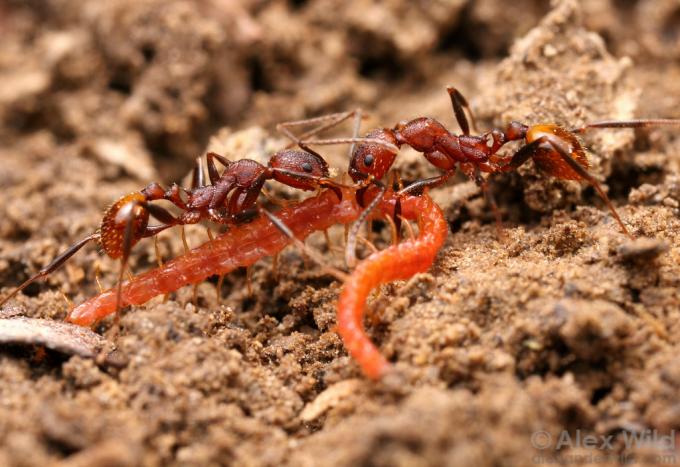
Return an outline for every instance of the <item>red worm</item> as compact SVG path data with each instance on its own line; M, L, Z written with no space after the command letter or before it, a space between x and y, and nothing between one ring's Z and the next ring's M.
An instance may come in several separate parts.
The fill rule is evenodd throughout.
M345 284L339 299L337 313L337 328L348 351L361 367L365 375L374 380L380 379L391 366L364 332L363 319L366 300L372 289L381 284L396 280L405 280L419 272L427 271L432 264L447 235L448 230L446 221L440 208L428 195L402 199L402 215L409 219L418 218L419 233L417 237L373 254L361 262L355 269Z
M273 255L282 250L291 241L263 215L249 223L234 227L214 240L192 250L188 253L169 261L163 266L141 274L122 285L121 307L142 304L156 296L172 292L186 285L199 283L211 276L227 274L237 268L252 265L263 257ZM327 190L292 207L279 211L277 215L293 232L297 238L303 239L315 231L326 229L337 223L349 223L356 219L360 211L355 200L355 192L350 189L342 189L343 199L339 200L337 195L331 190ZM116 311L116 289L110 289L80 304L70 312L67 321L84 326L90 326Z
M358 265L345 285L338 304L338 330L348 351L358 362L366 375L373 379L379 379L390 366L365 334L362 322L366 298L372 289L381 283L407 278L430 267L447 234L447 225L440 209L427 194L419 197L405 196L401 199L402 216L408 219L418 219L419 236L372 255ZM250 223L235 227L213 240L167 263L162 267L143 273L122 285L121 306L142 304L154 297L174 291L186 285L198 283L213 275L226 274L239 267L248 266L262 258L280 252L291 241L268 219L262 216ZM291 207L280 211L276 214L292 231L297 238L303 239L313 232L326 229L337 223L345 224L356 220L362 210L355 201L355 190L343 188L341 201L331 189ZM66 321L85 326L90 326L116 311L116 290L111 289L84 302L72 310ZM393 193L387 193L375 211L393 214L395 199Z

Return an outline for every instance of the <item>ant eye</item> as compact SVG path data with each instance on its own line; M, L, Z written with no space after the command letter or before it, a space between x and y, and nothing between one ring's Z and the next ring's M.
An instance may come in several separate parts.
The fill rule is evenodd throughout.
M374 160L374 156L372 155L367 155L364 159L364 165L368 167L369 167L373 164Z
M303 163L301 167L302 167L303 171L310 173L313 171L313 167L312 166L309 162L304 162L306 163Z

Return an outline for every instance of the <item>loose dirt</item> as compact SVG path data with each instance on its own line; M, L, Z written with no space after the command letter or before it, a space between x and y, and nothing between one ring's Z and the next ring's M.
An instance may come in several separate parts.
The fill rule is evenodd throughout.
M214 279L198 286L196 305L190 287L125 312L118 337L108 319L94 330L118 347L119 365L15 342L0 347L0 465L527 465L551 462L680 463L680 453L659 442L627 449L624 434L657 430L661 436L680 429L680 367L677 361L680 326L680 138L676 130L602 131L585 134L593 174L602 181L637 241L628 240L591 187L547 178L528 163L516 173L495 177L492 186L505 221L499 238L491 211L476 186L460 178L430 193L446 212L452 231L431 272L385 287L371 299L368 333L402 374L401 382L370 383L347 355L335 330L334 309L341 285L290 247L281 255L277 272L268 258L254 266L250 296L244 270L226 277L218 304ZM392 125L401 120L427 114L456 129L444 85L455 85L469 98L481 130L516 119L527 123L554 122L571 127L602 118L680 117L680 8L675 0L518 1L364 1L147 0L10 2L0 3L0 286L4 295L71 244L97 228L106 205L152 181L180 181L208 146L234 158L262 158L286 144L274 130L275 123L360 107L368 113L363 129ZM119 265L89 246L45 281L30 286L12 302L6 316L63 320L68 309L61 292L76 304L97 293L96 269L107 287L115 282ZM436 174L423 157L405 149L396 162L406 180ZM133 250L132 271L155 268L154 242L143 241ZM179 231L161 234L160 251L165 258L183 254ZM347 167L347 149L342 147L322 151L340 175ZM307 242L338 267L341 256L318 235ZM575 441L576 434L613 438L611 448L599 449ZM191 246L207 241L204 227L186 229ZM374 238L381 248L389 241L389 229L376 224ZM342 226L332 232L333 247L342 247ZM554 450L565 429L574 442ZM283 197L299 196L272 184L271 192ZM349 125L335 132L347 136Z

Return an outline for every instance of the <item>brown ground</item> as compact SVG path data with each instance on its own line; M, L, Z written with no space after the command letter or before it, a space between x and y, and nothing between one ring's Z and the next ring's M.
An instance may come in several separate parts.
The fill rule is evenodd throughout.
M243 271L225 280L222 306L216 303L213 281L200 285L198 307L191 304L191 287L126 313L117 345L128 363L122 368L24 346L5 346L0 353L0 465L155 465L159 464L326 465L523 465L555 459L595 463L597 456L631 455L641 463L671 464L680 454L656 444L626 451L622 431L658 430L662 435L680 429L680 366L677 361L680 326L680 138L670 130L653 132L603 131L586 136L595 174L606 183L614 202L639 241L628 242L591 188L545 178L529 164L516 174L496 178L493 186L506 220L505 238L498 240L490 211L475 187L462 179L432 193L446 211L453 231L432 270L403 284L387 286L373 305L376 317L368 332L406 377L400 387L365 381L332 329L339 284L287 249L277 276L266 260L255 266L255 296L247 296ZM483 128L517 119L527 122L551 121L574 126L593 119L648 116L680 118L680 8L675 0L578 1L500 0L410 2L206 0L201 1L127 0L104 2L10 0L0 3L0 283L5 294L75 240L95 230L106 204L152 180L168 182L182 178L208 143L234 157L261 157L280 146L272 127L277 122L361 106L372 114L364 128L386 125L411 117L430 114L455 128L444 86L453 83L468 96ZM117 264L89 247L45 282L30 287L9 306L11 313L61 320L67 311L60 290L77 303L95 294L94 269L99 262L106 285L114 283ZM613 450L533 448L549 435L554 442L562 431L614 437ZM423 158L404 150L397 163L408 179L434 173ZM154 266L152 241L136 246L132 266L138 272ZM178 233L160 236L164 257L182 254ZM347 166L343 148L324 152L340 172ZM189 229L190 243L205 242L205 231ZM108 320L96 330L113 339ZM321 237L309 243L323 250Z

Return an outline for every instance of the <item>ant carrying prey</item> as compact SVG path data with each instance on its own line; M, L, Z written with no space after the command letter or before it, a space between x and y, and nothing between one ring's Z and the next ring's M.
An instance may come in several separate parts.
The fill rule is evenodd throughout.
M208 153L206 157L210 185L206 182L200 158L193 169L191 189L185 189L174 183L168 190L154 182L141 190L121 197L106 210L99 229L71 246L38 272L20 285L0 302L0 307L18 293L34 282L51 274L88 243L96 240L109 257L121 260L118 293L132 248L142 238L153 237L172 226L194 224L205 219L221 225L237 224L251 214L266 181L273 180L291 187L307 191L328 187L341 197L340 186L330 179L328 164L320 155L301 143L302 150L284 149L273 154L266 166L249 159L241 159L233 162L215 153ZM178 217L153 202L166 199L182 211ZM160 224L148 225L151 215L158 220ZM225 167L220 175L216 162Z
M310 133L303 135L301 143L307 145L323 145L343 143L350 143L354 145L349 164L349 174L355 182L381 180L387 175L395 160L397 152L393 149L406 145L423 154L428 161L443 172L441 175L416 182L403 189L404 193L421 191L425 188L439 186L451 177L457 169L477 183L488 197L500 226L500 215L488 189L488 179L480 175L514 171L531 159L540 171L559 179L584 181L592 185L607 206L619 225L623 233L632 238L631 234L598 181L587 171L590 167L585 150L576 136L591 129L643 128L661 126L680 126L680 120L668 119L647 119L598 121L575 128L568 129L553 123L529 125L513 121L504 129L495 128L479 135L472 135L466 111L475 130L475 121L468 102L458 90L452 87L447 87L454 114L463 134L458 136L452 133L441 123L433 118L421 117L399 123L392 128L373 129L362 138L332 139L305 139ZM506 144L513 141L522 141L523 145L513 154L508 156L498 155L499 150ZM338 114L325 129L354 113Z

